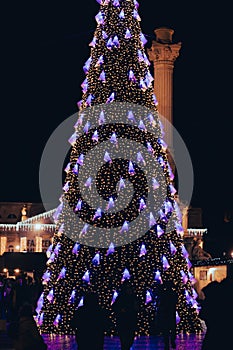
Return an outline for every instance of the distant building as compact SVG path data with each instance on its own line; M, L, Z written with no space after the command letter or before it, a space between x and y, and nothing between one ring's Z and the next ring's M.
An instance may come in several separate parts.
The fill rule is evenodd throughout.
M51 243L55 230L55 226L51 218L54 210L45 213L42 203L16 203L8 202L6 203L0 203L0 255L2 255L6 252L46 252L46 251Z

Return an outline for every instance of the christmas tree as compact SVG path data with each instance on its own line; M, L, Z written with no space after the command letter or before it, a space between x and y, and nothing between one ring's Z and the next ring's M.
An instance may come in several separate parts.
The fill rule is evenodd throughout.
M195 332L200 330L196 298L197 296L193 287L194 279L190 271L191 266L182 238L181 216L176 199L176 190L173 185L174 177L167 159L167 146L163 139L162 125L159 119L156 97L153 93L153 78L150 73L149 63L145 50L146 39L141 30L137 0L98 0L101 8L96 16L97 26L91 45L91 55L83 67L86 77L82 85L83 97L78 103L79 111L74 134L70 136L71 152L69 162L65 168L66 176L60 203L54 215L57 228L53 241L47 252L48 257L47 268L43 276L44 291L38 301L37 318L41 332L71 334L70 322L75 309L82 305L84 293L89 290L98 292L101 305L110 310L124 280L129 279L134 287L141 304L139 313L137 334L149 334L155 315L158 286L166 280L173 280L179 295L177 314L178 331ZM114 317L112 313L113 329L114 334Z

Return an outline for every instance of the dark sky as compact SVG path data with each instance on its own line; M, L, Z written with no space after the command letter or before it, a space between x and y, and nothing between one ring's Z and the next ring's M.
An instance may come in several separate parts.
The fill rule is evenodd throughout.
M90 53L88 45L92 38L96 25L94 18L98 11L99 5L95 0L61 2L48 1L18 2L6 2L1 5L2 21L1 38L1 136L0 140L1 162L0 201L41 201L38 180L38 173L40 158L47 140L55 128L64 120L77 111L75 103L81 99L80 83L84 80L83 66ZM154 29L161 26L167 26L175 29L174 42L183 42L180 56L175 63L174 82L174 125L184 140L190 153L193 164L195 185L191 206L203 208L203 225L222 235L218 230L223 220L224 209L232 209L232 173L231 169L232 153L232 128L230 123L232 116L231 104L232 100L232 57L230 50L232 44L230 11L223 2L209 5L198 1L181 3L165 1L145 0L140 2L139 12L142 19L142 30L150 42L154 37Z

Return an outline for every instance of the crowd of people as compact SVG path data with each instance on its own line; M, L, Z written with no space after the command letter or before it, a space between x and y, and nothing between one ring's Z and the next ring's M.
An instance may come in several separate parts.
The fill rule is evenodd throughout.
M0 319L5 319L8 324L12 326L8 329L9 336L16 340L15 347L16 350L46 350L47 346L40 334L33 316L34 314L38 298L42 291L42 285L38 280L33 280L27 276L21 276L15 280L0 277ZM205 323L207 328L202 346L202 350L227 349L231 341L231 323L228 316L233 315L233 303L232 299L233 291L233 277L228 277L219 282L215 281L210 283L202 289L205 298L201 301L201 307L199 316ZM85 295L83 306L79 307L75 312L71 324L75 333L77 345L79 350L89 349L96 350L102 350L104 347L104 335L111 325L112 320L109 311L101 308L99 305L98 294L95 292L89 292ZM137 317L139 309L139 302L133 287L127 279L122 285L121 289L112 307L115 317L117 330L121 345L121 350L130 350L134 342L137 326ZM176 348L176 337L177 333L176 324L176 314L178 298L175 286L172 281L166 281L161 286L158 297L158 308L157 312L159 331L163 338L165 350Z
M97 293L91 292L85 296L83 306L77 309L72 320L72 326L75 332L77 345L79 350L89 349L96 350L102 350L104 343L104 335L105 333L111 325L110 317L110 313L99 306ZM130 282L127 279L122 285L121 289L112 307L112 309L115 315L117 333L120 339L121 350L130 350L133 345L137 327L139 307L139 301L133 288ZM159 298L158 316L159 318L160 332L163 337L164 343L164 349L169 350L171 346L174 350L176 347L176 309L178 298L173 281L169 281L164 283L160 289Z
M39 279L34 279L26 274L22 274L15 279L11 278L8 278L4 276L0 276L0 319L4 320L8 323L14 320L18 315L21 306L22 306L26 303L30 304L34 307L37 303L37 301L42 291L42 285Z

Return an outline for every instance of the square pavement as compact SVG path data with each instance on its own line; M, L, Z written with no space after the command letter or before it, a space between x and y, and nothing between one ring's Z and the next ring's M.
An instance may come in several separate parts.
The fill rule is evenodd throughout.
M78 350L75 340L74 336L43 335L44 339L48 346L48 350ZM178 334L176 343L177 345L176 350L201 350L202 340L203 342L204 333L197 334ZM164 349L162 337L158 336L151 336L149 337L143 336L135 339L133 347L130 349L135 350L148 350L155 349L160 350ZM104 350L120 350L120 343L118 337L105 337ZM0 350L14 350L11 340L7 337L5 333L1 333L0 336Z

